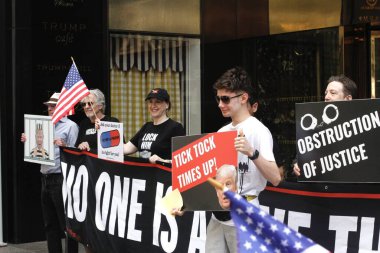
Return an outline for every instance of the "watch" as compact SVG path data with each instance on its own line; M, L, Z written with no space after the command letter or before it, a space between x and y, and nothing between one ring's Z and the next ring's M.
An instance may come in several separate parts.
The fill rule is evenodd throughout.
M256 148L255 151L252 156L248 156L249 159L253 161L254 160L258 158L259 156L259 152Z

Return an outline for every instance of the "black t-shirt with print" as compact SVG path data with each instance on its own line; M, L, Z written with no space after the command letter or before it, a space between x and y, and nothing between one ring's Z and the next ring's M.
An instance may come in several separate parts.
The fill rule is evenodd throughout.
M155 154L164 159L171 159L171 138L177 136L181 136L185 135L185 130L181 124L171 119L169 119L164 122L158 125L154 125L153 122L146 122L143 126L130 141L134 145L135 145L140 153L140 157L147 158Z
M83 142L88 142L90 148L90 152L95 153L97 153L97 132L95 128L95 124L91 122L90 118L86 118L81 121L81 122L79 126L79 130L78 137L76 142L75 147L78 147L79 144ZM102 121L118 122L120 121L116 118L109 116L105 115L101 120Z

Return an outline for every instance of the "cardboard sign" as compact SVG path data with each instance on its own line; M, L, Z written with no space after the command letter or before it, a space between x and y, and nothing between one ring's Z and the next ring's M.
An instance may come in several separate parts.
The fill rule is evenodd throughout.
M234 140L237 135L237 131L230 131L228 132L222 132L199 135L191 136L174 137L172 140L172 146L173 150L172 157L172 185L173 189L177 189L181 192L186 210L222 210L217 200L215 189L206 182L209 177L214 177L218 168L225 164L237 165L237 153L234 147Z
M379 170L380 158L378 150L378 142L380 139L380 112L379 114L380 103L380 99L366 99L362 100L343 101L331 103L322 102L316 103L312 103L296 104L297 153L298 163L301 170L301 176L298 181L331 182L355 182L359 183L376 182L380 182L380 175Z
M124 161L123 146L123 124L116 122L100 121L100 128L97 135L98 141L98 158L114 161L122 162Z

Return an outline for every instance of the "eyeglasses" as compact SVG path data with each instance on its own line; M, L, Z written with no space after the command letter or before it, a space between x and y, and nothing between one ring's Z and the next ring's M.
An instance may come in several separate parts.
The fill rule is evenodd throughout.
M231 96L215 96L216 102L219 104L221 100L224 104L229 104L231 99L234 98L238 97L243 95L245 93L241 93L243 94L239 94L234 96L229 97Z
M86 105L90 107L95 103L93 102L82 102L80 103L81 107L85 108L86 106Z

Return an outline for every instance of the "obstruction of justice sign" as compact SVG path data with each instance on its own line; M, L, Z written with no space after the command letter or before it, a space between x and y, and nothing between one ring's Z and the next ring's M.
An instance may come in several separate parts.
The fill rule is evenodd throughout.
M378 150L378 141L380 138L380 117L379 113L380 103L380 99L364 99L360 100L344 101L330 103L324 102L296 104L297 157L299 166L301 170L301 175L298 181L327 182L364 183L376 183L380 182L380 175L379 170L380 158Z

